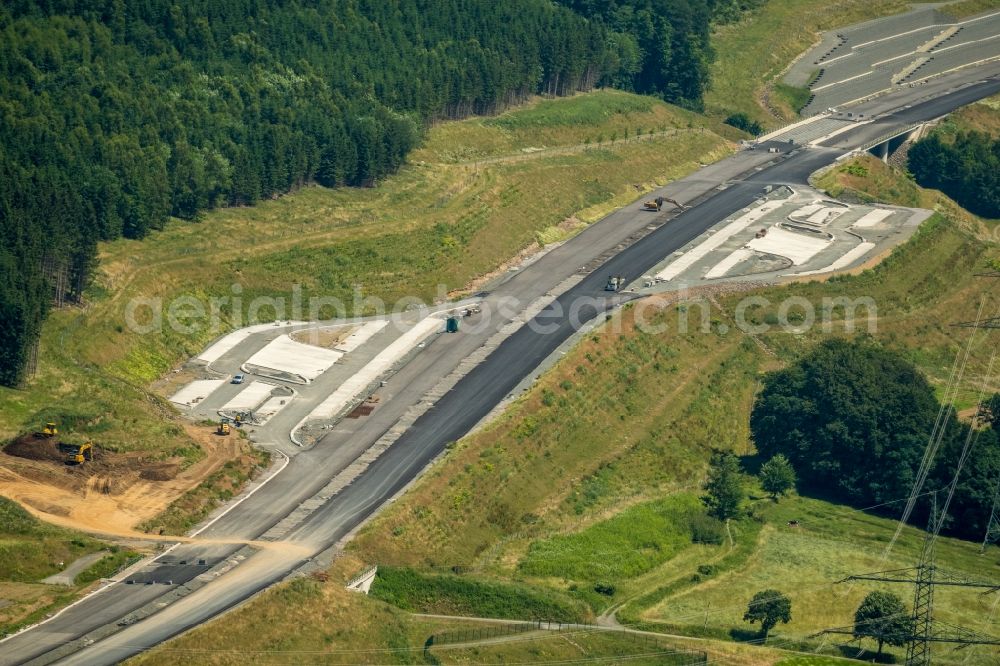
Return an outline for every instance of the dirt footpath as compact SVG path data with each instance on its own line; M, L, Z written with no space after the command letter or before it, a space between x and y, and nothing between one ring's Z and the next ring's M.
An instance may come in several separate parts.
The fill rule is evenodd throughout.
M231 460L243 454L243 445L237 436L217 436L208 427L186 424L185 430L207 455L201 460L182 471L180 460L152 461L139 454L118 454L97 449L94 460L80 465L66 465L53 440L18 441L0 454L0 494L18 502L40 519L69 528L117 537L149 539L149 535L135 529L136 525L160 513L174 500Z

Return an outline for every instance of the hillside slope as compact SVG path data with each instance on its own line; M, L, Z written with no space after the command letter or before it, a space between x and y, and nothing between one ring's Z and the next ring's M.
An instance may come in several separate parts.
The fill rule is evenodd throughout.
M74 531L50 526L36 519L10 500L0 497L0 597L4 602L0 607L0 637L36 620L67 603L84 591L93 589L93 583L103 577L112 575L120 568L137 558L138 554L129 549L109 545ZM71 564L88 556L93 561L66 584L54 584L44 579L65 570Z
M595 615L617 607L619 619L649 629L711 638L698 647L742 663L797 663L779 650L755 647L756 635L741 619L750 596L772 586L792 596L793 622L775 629L770 647L839 653L832 642L808 638L817 630L849 624L854 608L871 586L833 584L850 573L911 565L921 545L921 530L906 528L891 554L882 553L896 522L815 498L755 499L753 517L737 521L718 537L702 531L702 543L692 543L687 505L697 496L710 450L720 448L751 455L747 424L759 372L787 364L827 334L815 327L804 334L775 328L753 339L737 332L731 313L746 293L723 293L699 302L679 303L663 297L648 302L645 321L668 324L662 333L650 333L636 327L638 306L627 309L583 340L493 424L467 437L352 542L349 557L333 569L336 576L370 563L404 566L419 574L420 590L395 575L376 581L376 595L417 609L463 604L464 595L484 583L504 581L533 587L588 606ZM767 321L781 302L794 295L820 308L823 297L867 295L878 304L878 326L871 334L887 346L908 355L940 388L964 338L948 325L976 308L984 284L972 274L1000 259L992 225L970 215L937 193L922 190L877 160L863 159L839 165L820 179L821 186L881 200L935 207L942 212L878 266L851 275L753 292L771 302L754 314L754 321ZM213 623L139 659L140 663L167 663L173 649L193 649L207 642L264 650L291 629L280 623L252 636L237 623ZM951 590L938 596L938 617L985 633L1000 634L990 598ZM978 544L942 538L938 564L973 575L1000 578L995 546L981 556ZM975 339L961 392L968 402L984 374L993 345L982 334ZM701 321L702 307L708 312L709 329L678 333L683 316ZM240 611L250 623L272 612L263 598ZM934 655L942 663L960 663L967 656L942 650ZM352 608L384 608L371 598L351 601ZM972 648L971 659L988 658L990 648ZM511 593L507 613L518 614L519 597ZM323 603L319 598L297 607L305 613ZM986 293L988 309L1000 306L996 293ZM852 335L835 319L833 335ZM320 646L304 638L298 650ZM385 646L384 639L372 638L371 646ZM335 638L324 649L337 651Z
M161 299L166 306L176 297L226 295L236 283L244 289L243 320L254 296L269 294L290 298L296 284L308 294L334 294L351 304L353 283L362 282L366 294L391 302L405 294L433 300L441 283L446 291L464 288L517 254L569 236L609 211L633 200L641 191L694 171L699 163L728 155L735 130L714 125L694 114L649 98L613 91L601 91L558 100L538 100L499 116L436 124L409 166L374 188L339 190L314 186L257 207L216 210L195 226L177 219L144 241L122 239L101 246L101 265L84 307L69 306L55 311L44 327L37 378L23 390L0 389L0 436L7 440L39 430L46 421L57 421L66 440L92 439L100 449L98 464L76 467L0 453L0 493L22 501L32 512L53 522L123 536L154 526L179 535L237 490L265 461L243 441L215 438L210 425L185 422L166 401L181 374L169 372L223 331L207 326L188 334L165 325L161 331L141 334L126 324L128 303ZM311 271L303 275L302 262L309 260Z

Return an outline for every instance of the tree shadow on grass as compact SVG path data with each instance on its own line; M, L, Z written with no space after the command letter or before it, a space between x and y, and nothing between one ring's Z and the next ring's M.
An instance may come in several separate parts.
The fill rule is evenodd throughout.
M843 657L870 663L889 664L894 664L899 663L895 655L884 651L880 656L875 651L871 651L848 645L839 645L838 649Z
M754 453L752 454L740 456L740 461L743 468L747 473L755 476L760 473L760 469L768 460L758 453Z
M734 628L729 630L729 635L732 640L739 642L757 642L761 640L762 636L758 630L754 630L738 628Z

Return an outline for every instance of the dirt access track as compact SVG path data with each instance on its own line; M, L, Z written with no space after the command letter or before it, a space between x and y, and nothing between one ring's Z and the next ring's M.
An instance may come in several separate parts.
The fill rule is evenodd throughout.
M236 459L244 453L238 436L218 436L209 428L186 423L185 430L207 455L201 460L182 471L179 460L150 460L144 455L106 452L95 446L94 460L80 465L65 464L65 455L58 451L57 439L44 439L28 436L17 439L0 453L0 494L18 502L36 517L56 525L106 536L147 540L152 536L135 529L136 525L160 513L175 499L198 484L228 461Z

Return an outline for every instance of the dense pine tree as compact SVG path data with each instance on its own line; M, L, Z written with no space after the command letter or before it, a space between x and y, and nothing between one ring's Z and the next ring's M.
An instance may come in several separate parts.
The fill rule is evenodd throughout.
M585 16L599 20L608 26L615 66L607 75L610 84L633 91L657 95L668 101L695 108L701 108L702 95L709 82L708 68L714 56L709 40L711 22L736 20L744 11L760 5L760 0L555 0Z
M535 93L566 94L600 84L618 84L697 105L706 79L708 23L717 1L735 7L734 0L699 0L646 3L633 20L574 2L462 0L295 0L192 0L182 3L159 0L11 0L0 9L0 384L16 385L55 291L66 285L65 299L79 298L93 268L96 242L124 236L136 239L162 227L170 215L193 220L201 211L220 205L245 205L313 181L332 186L367 186L396 169L419 140L424 125L436 119L494 113Z

